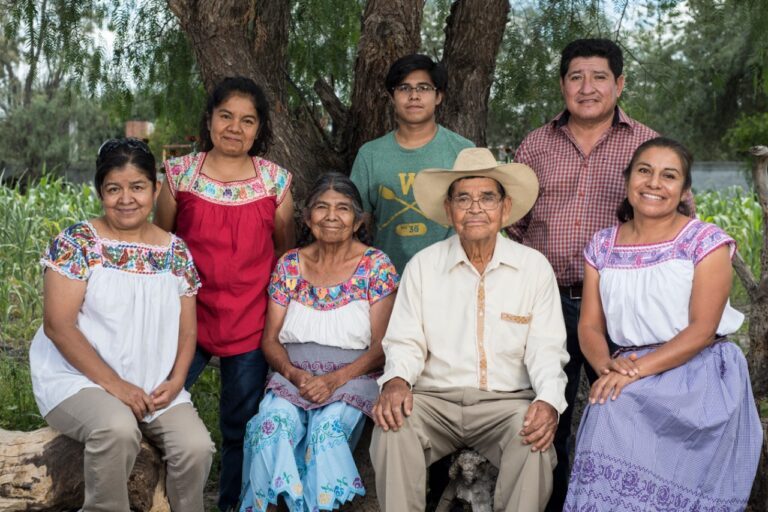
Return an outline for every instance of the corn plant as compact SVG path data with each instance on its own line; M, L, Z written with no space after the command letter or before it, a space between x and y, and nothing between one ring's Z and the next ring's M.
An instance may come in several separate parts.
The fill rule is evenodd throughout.
M696 195L696 205L699 216L702 220L716 224L723 229L737 241L739 251L756 276L760 276L760 252L762 244L762 227L763 217L761 208L753 192L744 192L740 187L733 187L724 191L708 191Z
M0 346L24 347L40 323L42 315L41 287L42 283L42 273L38 263L41 255L50 239L62 230L75 222L97 216L102 208L91 186L70 184L59 177L43 176L38 182L10 187L0 187L0 208L3 212L0 228Z

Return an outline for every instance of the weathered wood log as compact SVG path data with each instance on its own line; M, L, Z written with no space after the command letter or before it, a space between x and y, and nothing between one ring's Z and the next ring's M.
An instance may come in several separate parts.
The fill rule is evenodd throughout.
M0 430L0 510L8 512L24 511L59 512L75 510L82 506L84 495L83 470L83 445L62 435L50 428L44 428L31 432L24 432ZM144 440L128 482L131 509L138 512L171 512L165 493L165 466L157 449Z

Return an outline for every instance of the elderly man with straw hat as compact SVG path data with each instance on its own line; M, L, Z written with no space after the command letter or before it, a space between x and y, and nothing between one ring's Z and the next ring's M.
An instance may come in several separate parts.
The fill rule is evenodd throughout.
M564 396L566 378L562 368L569 358L565 346L566 336L556 280L549 262L538 252L501 236L500 230L523 217L532 207L538 195L538 182L533 171L523 164L498 164L489 149L473 148L461 150L452 169L425 169L415 177L414 194L419 207L429 219L454 228L457 234L417 253L406 266L383 344L386 360L379 399L373 410L376 424L371 445L378 499L384 512L420 511L425 509L426 468L435 461L463 447L473 447L500 470L494 495L494 511L542 511L552 490L552 471L557 459L551 446L559 415L566 407Z

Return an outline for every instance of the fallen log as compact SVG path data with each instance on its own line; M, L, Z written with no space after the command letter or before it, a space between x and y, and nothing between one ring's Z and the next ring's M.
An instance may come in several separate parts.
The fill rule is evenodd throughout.
M0 430L0 510L8 512L60 512L76 510L82 506L84 495L83 470L83 445L62 435L50 428L43 428L32 432L24 432ZM158 450L142 439L141 448L128 482L129 496L132 511L140 512L171 512L165 493L165 466Z

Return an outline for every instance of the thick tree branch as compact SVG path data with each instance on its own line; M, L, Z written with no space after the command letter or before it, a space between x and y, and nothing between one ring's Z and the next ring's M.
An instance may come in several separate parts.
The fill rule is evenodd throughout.
M732 264L735 271L747 292L751 301L755 301L757 299L758 287L758 283L751 269L737 250L733 258Z
M420 43L420 27L423 10L423 0L368 0L364 11L355 67L355 79L352 90L348 129L342 135L342 141L347 144L343 150L348 169L350 168L359 147L364 143L385 133L394 128L394 120L391 112L389 95L384 86L384 79L391 64L398 58L418 50Z
M768 289L768 183L768 146L756 146L750 149L750 152L754 158L754 162L752 171L753 181L758 200L762 210L763 216L763 240L761 256L761 288Z
M445 30L446 34L443 62L448 71L449 78L447 92L439 111L438 118L440 122L481 146L486 144L486 127L489 97L496 63L496 57L501 43L510 8L509 0L455 0L452 6Z
M330 84L322 78L318 78L314 83L313 88L331 118L333 125L333 133L337 134L345 131L347 127L349 116L349 109L339 100Z

